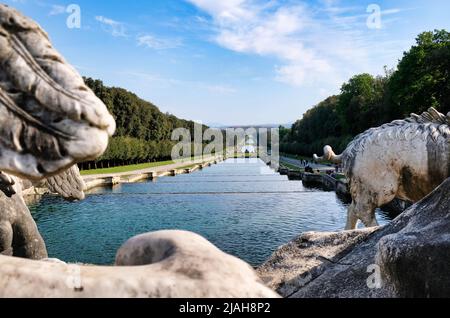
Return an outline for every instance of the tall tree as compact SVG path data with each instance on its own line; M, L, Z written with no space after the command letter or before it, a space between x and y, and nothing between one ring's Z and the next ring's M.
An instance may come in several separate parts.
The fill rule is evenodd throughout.
M450 33L444 30L436 30L433 32L425 32L419 35L416 40L416 44L409 51L405 53L390 81L390 89L392 101L391 113L391 117L402 117L412 112L422 112L430 107L434 107L439 110L445 113L450 112Z
M96 161L103 166L104 162L107 166L142 162L156 160L162 160L170 158L172 148L174 143L171 139L172 131L176 128L185 128L191 131L193 137L194 122L180 119L173 115L166 113L162 113L156 106L149 102L141 99L133 93L121 88L104 86L102 81L89 78L85 78L85 82L104 103L115 118L117 127L115 136L111 140L108 148L102 157ZM83 166L98 166L89 163ZM205 125L202 129L206 129Z

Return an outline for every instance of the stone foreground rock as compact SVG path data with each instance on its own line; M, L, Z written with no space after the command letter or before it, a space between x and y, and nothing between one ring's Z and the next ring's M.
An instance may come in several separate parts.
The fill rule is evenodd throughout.
M305 233L286 245L279 248L268 261L256 271L267 285L285 297L297 298L304 297L450 297L450 179L447 179L443 184L421 201L414 205L389 224L379 228L331 233Z
M68 264L52 261L36 261L4 256L0 256L0 297L157 297L194 298L203 297L252 298L267 297L272 298L280 296L263 284L252 268L246 263L219 250L205 239L193 233L180 231L160 231L135 237L130 240L118 251L116 261L117 266L87 266Z

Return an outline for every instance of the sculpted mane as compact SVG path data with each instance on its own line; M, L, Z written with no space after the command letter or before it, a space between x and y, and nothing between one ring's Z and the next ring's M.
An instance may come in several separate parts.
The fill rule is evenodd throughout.
M421 115L413 114L409 117L403 120L397 120L379 127L372 128L357 136L348 146L341 158L345 174L351 174L351 170L354 165L355 157L365 151L365 146L372 144L379 144L384 140L404 140L409 141L419 137L425 142L429 137L436 143L440 137L447 139L450 137L450 113L446 116L440 113L431 107L427 112L422 113Z

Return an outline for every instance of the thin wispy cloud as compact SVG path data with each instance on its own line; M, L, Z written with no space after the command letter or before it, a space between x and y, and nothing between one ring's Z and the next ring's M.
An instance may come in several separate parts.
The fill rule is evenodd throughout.
M171 78L162 77L158 75L151 74L140 72L124 72L120 74L123 75L138 78L147 82L155 82L166 87L175 86L196 89L204 90L214 94L225 95L232 94L238 91L235 88L228 85L222 84L215 84L198 81L183 80Z
M374 40L368 35L369 31L366 25L368 14L364 6L356 7L338 7L339 2L330 0L323 2L322 6L309 6L305 4L290 2L282 3L271 1L231 0L227 1L213 0L186 0L205 13L211 18L215 34L213 40L219 45L225 48L236 52L276 58L280 61L278 65L274 65L275 75L275 80L296 86L300 86L317 82L341 82L348 74L342 71L341 65L343 61L357 63L362 70L369 63L371 48L375 43L368 43ZM382 11L382 15L390 15L401 13L401 9L395 8ZM351 68L348 73L359 71Z
M123 23L114 20L103 16L97 16L95 17L96 21L97 21L101 23L105 31L109 32L112 36L117 37L125 37L126 35L125 27Z
M49 15L52 16L60 15L66 13L66 7L61 5L52 5L50 10Z
M411 10L412 9L408 9L392 8L394 9L390 9L381 11L382 16L383 15L387 15L400 13L407 10Z
M151 49L158 50L172 49L180 47L182 44L182 40L177 38L175 39L170 39L157 37L153 35L147 35L142 35L137 37L138 45L140 46L144 46Z

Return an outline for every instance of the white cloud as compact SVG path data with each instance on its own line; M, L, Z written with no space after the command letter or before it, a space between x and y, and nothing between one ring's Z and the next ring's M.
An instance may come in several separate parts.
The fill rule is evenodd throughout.
M276 67L276 80L294 85L301 85L307 77L306 75L312 70L319 72L329 71L331 67L326 60L318 56L310 49L306 48L298 35L308 27L311 22L303 6L298 5L277 7L272 4L257 4L253 2L242 0L223 1L201 0L188 0L212 16L218 31L215 41L220 45L228 49L238 52L278 58L284 65Z
M251 19L254 17L254 13L248 9L247 2L246 0L230 0L224 1L216 0L218 1L204 0L187 0L208 13L218 19L227 19L236 21L242 19Z
M374 50L383 51L379 44L368 33L366 22L368 15L364 6L354 7L339 7L339 1L333 0L322 0L322 6L314 7L298 2L285 2L253 0L185 0L196 6L211 17L214 33L214 41L222 47L236 52L276 58L281 64L274 67L276 80L296 86L308 85L317 81L339 85L349 76L357 72L365 71L372 66L370 59L370 53ZM399 8L383 10L383 15L400 13ZM346 62L349 66L346 70L341 66Z
M123 23L107 18L103 16L96 16L95 19L102 24L105 28L105 30L109 32L112 36L117 37L125 37L126 35L125 31L125 27Z
M394 9L390 9L381 11L382 16L383 15L396 14L401 12L403 11L405 11L399 8L392 8Z
M179 47L183 44L182 43L181 39L169 39L159 38L152 35L142 35L137 38L139 47L140 46L145 46L152 49L158 50L171 49Z
M66 7L61 5L52 5L51 7L51 11L49 13L50 16L60 15L65 13L66 11Z

